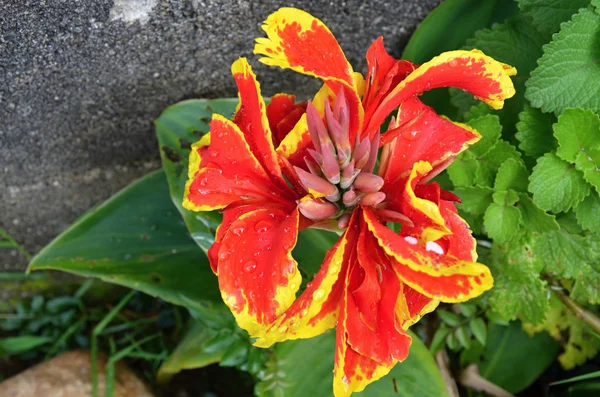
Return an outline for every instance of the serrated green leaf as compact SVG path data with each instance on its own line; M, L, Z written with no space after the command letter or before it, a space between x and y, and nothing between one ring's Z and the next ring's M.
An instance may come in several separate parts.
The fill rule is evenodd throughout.
M521 216L520 212L516 207L509 205L501 205L494 203L492 203L485 212L484 219L484 226L489 237L496 241L501 243L510 240L516 233L519 227Z
M479 157L484 155L497 143L501 136L502 128L497 115L486 115L475 119L469 120L468 125L478 131L482 135L481 139L469 148L469 151L472 152L475 156Z
M487 326L484 320L480 316L472 319L469 323L469 328L470 326L471 331L477 340L484 346L486 345L487 333Z
M511 206L515 204L519 199L519 195L511 189L507 191L497 191L492 195L494 203L505 206Z
M441 319L444 323L451 327L455 327L461 325L462 321L459 316L453 313L446 310L437 310L436 312Z
M204 254L191 238L169 196L169 190L163 171L158 171L136 181L93 210L85 214L39 253L31 262L29 270L51 269L64 271L87 277L97 277L105 281L133 288L175 304L185 305L184 299L197 300L221 300L217 281ZM198 288L198 282L202 282L202 288Z
M545 271L559 277L572 278L577 274L582 263L586 263L590 259L588 253L590 247L588 242L585 237L569 233L563 229L539 235L535 238L534 251L537 257L545 266Z
M519 148L529 156L537 158L555 149L557 145L556 141L553 136L552 124L556 121L556 117L552 114L547 114L543 113L538 109L532 107L528 104L525 104L525 109L519 115L519 122L516 124L517 132L515 136L520 143Z
M592 192L574 209L577 217L577 222L585 229L600 235L600 197L597 192Z
M530 178L529 190L533 195L533 200L539 207L547 211L560 212L566 212L571 208L576 206L590 193L590 186L584 179L582 174L572 165L553 154L549 153L538 159Z
M494 190L505 190L512 189L516 191L523 192L527 191L528 181L529 174L523 163L511 158L503 163L498 170L494 185Z
M555 216L548 214L537 206L527 194L521 193L519 196L519 201L518 208L521 213L521 220L523 225L532 232L543 233L554 230L558 230L559 226L555 219Z
M578 170L582 172L585 179L590 184L596 188L596 192L600 192L600 147L594 147L596 148L591 148L583 152L578 153L575 163Z
M454 191L461 199L461 203L456 205L458 208L474 215L482 215L492 201L493 189L486 187L471 186L467 187L456 188Z
M558 118L558 122L553 126L554 134L558 141L559 146L556 153L559 157L571 163L574 163L579 153L586 152L593 147L598 145L600 137L600 118L592 111L581 109L565 109L563 113Z
M475 174L475 183L481 186L492 186L494 182L498 168L509 159L520 161L521 155L514 146L503 140L499 140L486 154L478 159L479 160L478 167Z
M542 45L547 42L546 38L533 27L529 18L518 15L503 23L495 25L490 29L485 29L476 33L473 39L469 40L465 49L477 49L499 61L516 67L518 75L513 78L516 92L514 97L506 101L503 109L497 112L499 116L506 137L512 137L518 118L518 114L523 110L524 104L525 82L529 77L530 72L537 66L537 60L542 54Z
M590 109L596 112L600 111L600 95L598 95L597 83L600 79L600 70L597 66L599 55L597 49L597 33L600 29L600 15L589 9L582 9L571 21L562 25L560 32L554 36L552 42L544 46L544 54L538 62L539 66L531 73L531 77L526 84L526 97L534 107L540 108L545 112L552 112L561 113L567 107L577 107Z
M462 347L465 349L469 349L471 345L471 340L469 331L467 326L463 325L455 330L455 334Z
M589 0L518 0L519 7L525 15L532 17L534 26L542 33L551 34L559 31L561 23L570 20L572 15L576 13L579 9L589 5Z
M473 154L467 151L460 154L457 158L447 169L448 175L455 187L469 187L475 184L475 180L477 169L480 167L479 163Z
M483 354L483 359L479 366L481 375L495 384L514 394L521 392L536 380L554 361L561 347L547 333L541 333L531 337L523 331L519 322L513 322L507 327L496 325L490 326L486 348Z
M447 337L451 332L452 330L444 325L441 325L436 331L432 339L431 344L429 349L432 355L435 355L435 353L443 348Z
M488 292L490 307L493 311L499 314L506 320L520 318L536 324L542 322L548 309L548 302L546 286L546 282L540 279L539 275L543 265L536 261L531 244L531 234L525 234L520 237L516 237L508 243L504 244L493 243L491 254L491 259L488 263L493 273L495 282L494 288Z

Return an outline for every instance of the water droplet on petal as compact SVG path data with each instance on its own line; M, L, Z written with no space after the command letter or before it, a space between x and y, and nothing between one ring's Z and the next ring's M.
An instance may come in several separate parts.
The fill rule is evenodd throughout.
M237 236L241 236L244 232L245 231L244 227L237 227L232 230L232 232Z
M255 271L257 267L257 265L255 261L251 260L252 261L248 261L244 266L244 271L247 273L251 273Z
M404 139L411 141L413 141L417 139L419 134L419 130L415 129L416 130L407 130L402 132L401 135Z
M287 331L287 326L283 325L281 325L278 329L279 332L283 334L284 333Z
M337 274L339 271L339 267L337 266L331 266L328 271L329 274L334 275L332 274Z
M257 233L262 233L266 232L271 229L273 225L272 222L264 220L260 220L255 224L254 228Z
M320 289L315 290L313 294L313 299L316 301L322 301L325 296L325 292L324 290L319 288Z
M219 253L219 259L221 260L225 260L232 254L228 251L223 251Z
M455 67L459 64L458 63L457 59L452 59L449 63L449 64L451 67Z

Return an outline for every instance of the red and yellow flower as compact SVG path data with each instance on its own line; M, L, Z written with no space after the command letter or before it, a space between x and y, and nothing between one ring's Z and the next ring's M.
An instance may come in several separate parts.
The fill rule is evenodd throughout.
M493 108L502 108L504 100L515 94L511 78L517 71L475 50L446 52L419 66L389 56L378 38L367 51L367 78L353 71L332 33L321 21L298 9L283 8L269 16L262 27L268 37L256 39L255 53L264 55L259 61L319 78L325 83L310 103L296 103L294 95L278 94L266 106L255 76L245 58L239 58L231 67L239 92L240 103L232 120L214 114L208 134L193 146L183 206L193 211L223 210L223 220L208 255L213 271L217 274L222 296L240 326L256 339L256 346L267 347L279 341L312 337L336 326L337 335L334 378L334 395L347 396L388 373L393 366L407 357L411 339L405 330L441 302L462 302L479 295L494 285L489 269L476 261L475 242L466 223L456 213L457 197L428 181L450 164L455 156L481 137L473 128L440 117L417 97L429 89L453 86L470 92ZM296 300L302 279L292 254L299 231L310 226L338 231L342 236L327 254L318 273ZM379 132L384 121L391 112L397 112L384 133ZM402 224L399 233L387 227L388 221Z

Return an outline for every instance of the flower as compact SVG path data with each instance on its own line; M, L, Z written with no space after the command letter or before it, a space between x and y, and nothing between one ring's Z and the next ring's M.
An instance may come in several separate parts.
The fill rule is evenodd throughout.
M367 51L367 77L353 71L332 33L321 21L299 9L283 8L270 15L262 26L268 37L257 39L254 52L265 56L259 61L323 79L324 85L309 103L296 103L292 95L278 94L266 106L253 72L244 57L237 60L231 68L239 90L240 104L232 120L214 114L209 134L193 145L183 206L196 211L223 209L223 220L208 255L213 271L217 274L222 295L240 326L256 339L255 346L267 347L279 341L312 337L334 327L337 335L333 390L336 396L347 396L388 373L393 366L406 357L412 340L405 330L442 302L461 302L479 295L494 285L489 269L476 261L475 242L466 223L458 215L454 204L459 198L428 181L450 164L455 156L481 137L473 128L440 117L417 97L429 89L452 86L468 91L497 110L515 93L510 77L516 70L477 51L449 51L420 66L390 57L379 37ZM302 279L291 254L299 231L309 226L340 231L341 237L327 254L318 273L296 300ZM379 131L389 114L397 110L385 133ZM387 222L402 224L398 233L386 226ZM380 146L379 167L375 166Z

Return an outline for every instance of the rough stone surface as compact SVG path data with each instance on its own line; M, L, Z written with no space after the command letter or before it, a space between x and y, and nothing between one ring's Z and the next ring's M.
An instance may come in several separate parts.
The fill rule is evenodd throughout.
M0 383L0 396L14 397L87 397L92 395L91 371L90 367L91 355L89 351L83 350L78 350L65 353L24 371ZM150 397L154 396L142 381L128 369L124 362L120 361L115 366L114 397ZM97 361L98 375L98 384L97 396L104 396L106 387L106 376L105 369L108 361L105 355L99 354Z
M316 80L259 64L251 53L254 38L262 34L260 24L269 13L281 6L294 6L305 9L326 22L338 39L356 70L365 71L364 51L378 35L384 35L389 50L398 57L412 30L440 0L306 1L269 0L264 2L209 0L96 0L5 1L0 10L0 224L31 251L36 252L92 205L105 199L134 179L159 166L157 145L152 122L166 106L187 98L233 96L237 93L228 68L238 56L248 56L262 84L264 95L271 95L279 91L291 91L307 97L319 87ZM24 260L4 250L0 262L0 269L22 270Z

